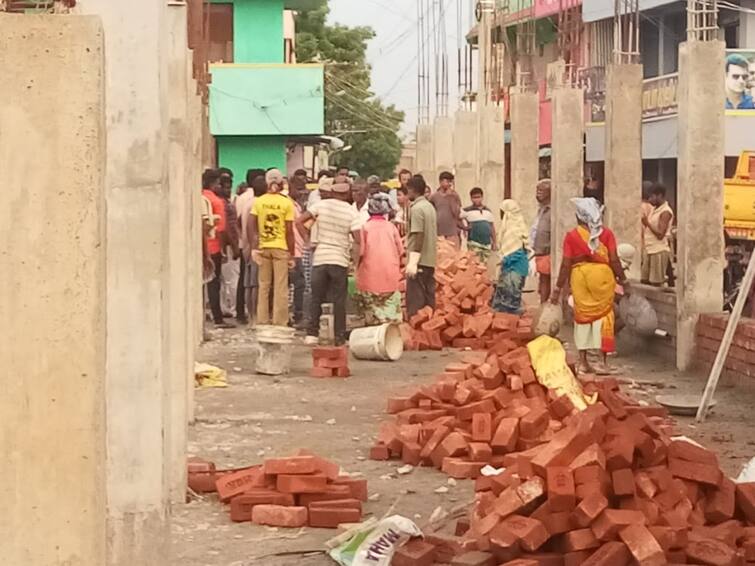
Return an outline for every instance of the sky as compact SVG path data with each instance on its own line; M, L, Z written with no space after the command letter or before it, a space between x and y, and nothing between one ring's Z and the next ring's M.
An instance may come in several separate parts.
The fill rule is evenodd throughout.
M417 121L417 50L418 37L417 22L417 2L422 0L330 0L330 22L353 26L362 25L372 27L377 36L369 44L368 59L372 69L372 90L384 102L393 104L407 115L402 131L405 135L414 131ZM432 0L443 4L446 8L446 33L449 61L449 109L452 113L455 108L457 75L457 1L465 6L462 30L467 31L469 27L468 21L470 0Z

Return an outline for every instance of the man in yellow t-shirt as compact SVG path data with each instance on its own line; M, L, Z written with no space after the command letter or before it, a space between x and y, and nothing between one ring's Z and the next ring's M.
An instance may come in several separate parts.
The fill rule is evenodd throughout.
M289 318L288 307L288 278L290 266L293 262L295 239L293 229L293 222L295 213L293 201L281 193L284 185L283 175L276 169L272 169L266 173L267 193L255 199L251 214L253 218L248 227L248 235L252 252L252 258L259 266L259 284L257 310L257 324L264 325L270 324L270 293L272 287L273 299L272 325L287 326Z

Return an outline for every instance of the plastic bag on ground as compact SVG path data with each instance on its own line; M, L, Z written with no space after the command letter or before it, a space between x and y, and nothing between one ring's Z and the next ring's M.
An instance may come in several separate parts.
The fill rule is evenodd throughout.
M558 395L567 395L574 407L581 411L596 402L597 394L590 396L585 395L580 384L566 362L566 353L561 343L557 340L548 336L540 336L527 345L532 365L538 380L543 386L555 390Z
M561 306L546 302L540 308L537 314L533 330L536 336L547 336L554 337L558 335L563 324L563 314Z
M623 297L619 303L619 315L627 327L639 335L648 336L652 336L658 327L658 319L656 311L648 300L644 297L634 292L633 294Z
M358 531L346 542L330 550L329 556L342 566L390 566L393 557L396 550L411 538L422 536L422 532L416 524L408 519L399 515L395 515L383 519L378 522Z
M209 364L195 362L194 373L195 371L195 386L200 388L211 387L219 387L223 388L228 386L227 381L227 374L225 370Z
M736 480L736 483L746 483L755 482L755 456L745 465Z

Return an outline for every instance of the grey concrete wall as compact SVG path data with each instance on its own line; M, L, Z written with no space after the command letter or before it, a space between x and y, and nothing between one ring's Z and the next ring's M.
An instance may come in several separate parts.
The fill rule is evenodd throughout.
M90 566L106 564L105 384L106 318L104 200L105 142L103 33L99 19L90 17L0 15L0 159L0 182L5 187L4 220L0 225L0 313L0 358L4 367L0 401L0 458L3 470L0 495L4 507L0 516L1 563L9 565L48 566Z
M641 248L641 215L640 210L642 178L642 82L643 70L640 64L609 65L607 77L606 112L606 131L605 194L606 214L605 219L609 228L613 230L619 243L628 243L635 247L639 260ZM640 261L634 261L630 271L630 278L639 279L641 265Z
M453 144L456 187L463 202L469 202L469 190L478 185L478 161L477 116L475 112L459 110L455 113L454 136Z
M562 86L554 90L552 100L552 123L553 127L552 142L552 207L551 211L552 239L552 262L554 278L560 267L564 235L576 225L574 205L570 202L570 198L582 196L583 178L583 90Z
M518 92L511 95L511 108L510 112L511 130L511 197L520 204L525 218L528 223L533 222L537 213L538 205L535 196L537 183L539 175L539 142L538 138L539 104L537 92Z
M723 76L725 51L723 41L708 42L685 42L680 45L679 118L678 201L677 331L677 365L681 370L691 366L697 320L700 313L719 312L722 308L722 275L724 266L723 239L723 225L724 137L724 86L722 81L710 78Z
M428 183L432 185L435 171L434 160L433 135L433 124L418 124L416 132L417 147L416 168L416 173L423 175Z
M169 563L169 472L170 412L170 327L165 323L169 312L168 253L171 203L169 199L168 162L169 127L167 62L168 58L167 3L148 0L117 2L110 0L78 0L76 11L101 16L105 32L106 56L108 145L106 182L108 281L107 382L108 566L162 566Z
M505 151L504 132L505 128L503 112L503 108L493 105L478 108L479 162L479 182L485 193L488 206L495 211L504 197ZM468 195L466 195L466 201L470 201Z

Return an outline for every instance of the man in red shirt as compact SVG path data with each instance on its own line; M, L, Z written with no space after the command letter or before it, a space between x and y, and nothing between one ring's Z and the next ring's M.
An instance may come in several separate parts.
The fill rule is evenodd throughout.
M221 272L223 262L222 247L222 237L226 229L226 203L217 193L220 187L220 176L217 170L209 169L204 172L202 180L202 195L209 202L211 209L211 216L208 220L209 232L207 239L207 248L214 267L214 278L207 285L207 292L213 319L216 325L225 326L220 300Z

